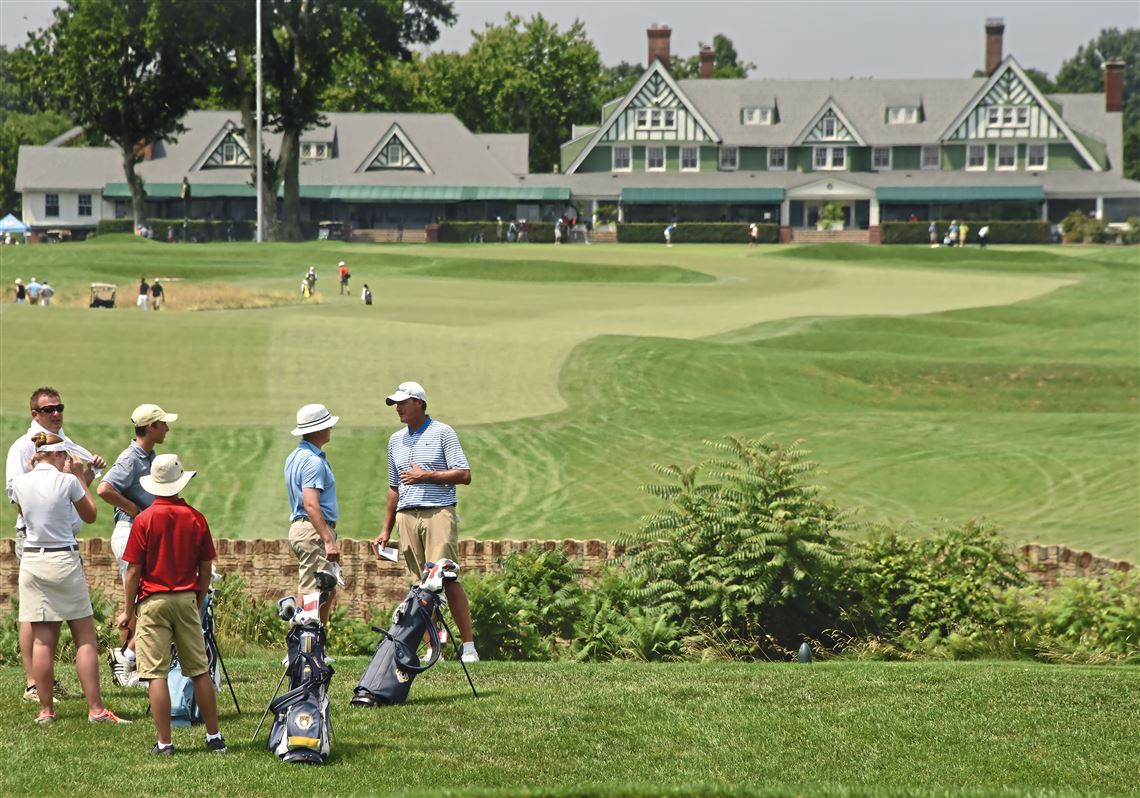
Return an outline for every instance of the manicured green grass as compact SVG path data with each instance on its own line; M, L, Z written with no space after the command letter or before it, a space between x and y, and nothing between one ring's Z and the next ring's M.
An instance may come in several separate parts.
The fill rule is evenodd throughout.
M0 722L10 731L0 786L3 795L431 795L950 795L1135 795L1140 747L1140 670L1128 667L1078 667L1012 663L657 664L481 663L472 669L481 698L473 699L457 663L447 661L416 680L409 705L362 711L347 705L365 659L338 660L331 693L335 738L332 763L322 769L281 764L263 748L267 729L255 743L250 738L281 671L276 655L255 658L227 661L245 713L236 717L228 695L221 696L222 730L232 751L222 757L204 752L200 728L175 731L176 757L159 761L144 753L155 738L143 691L107 690L107 704L136 723L118 728L88 725L82 700L60 702L57 723L44 729L32 725L36 709L15 699L22 680L17 668L0 669ZM74 671L60 673L74 687Z
M274 538L283 534L286 509L280 473L296 407L321 400L343 419L327 452L338 476L343 535L361 538L378 530L386 490L384 445L397 420L382 398L405 378L425 383L433 415L457 427L473 465L473 484L461 490L462 535L476 537L614 537L656 505L638 486L654 479L651 463L694 462L706 455L700 441L730 433L805 440L825 469L820 482L837 501L863 507L863 520L929 525L984 516L1002 526L1011 540L1059 543L1140 562L1140 379L1140 253L1136 249L1028 247L954 250L913 247L539 246L474 245L374 246L341 244L172 246L123 238L85 244L4 249L0 283L47 274L63 297L85 294L90 280L116 281L129 304L139 275L170 277L171 312L101 311L0 306L0 434L8 441L26 426L26 398L32 387L46 382L64 391L70 434L111 458L128 443L128 412L142 401L155 401L182 415L167 443L201 474L188 494L222 535ZM276 295L287 303L267 309L178 313L179 296L214 285L248 296ZM305 305L292 297L308 265L319 266L321 302ZM343 257L353 272L351 297L336 294L335 263ZM364 308L356 294L364 281L372 287L377 305ZM104 512L91 534L109 535L111 513Z

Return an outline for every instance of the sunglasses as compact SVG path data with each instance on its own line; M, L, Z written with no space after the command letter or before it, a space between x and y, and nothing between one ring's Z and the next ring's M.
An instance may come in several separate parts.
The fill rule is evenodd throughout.
M35 411L38 413L48 415L58 413L63 414L65 407L64 403L53 405L48 405L40 407Z

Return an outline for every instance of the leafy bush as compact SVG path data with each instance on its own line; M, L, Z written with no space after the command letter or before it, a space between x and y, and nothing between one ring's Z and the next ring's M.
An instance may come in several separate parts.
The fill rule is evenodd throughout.
M1128 228L1121 236L1121 240L1123 244L1131 245L1140 244L1140 217L1130 217L1128 220Z
M1055 590L1047 593L1039 590L1030 591L1025 605L1029 618L1029 636L1039 657L1054 661L1140 663L1140 571L1115 571L1100 579L1064 579Z
M449 221L438 224L438 241L442 243L466 243L478 240L479 235L485 243L497 242L497 221ZM526 222L527 240L532 243L554 243L554 223L529 221ZM504 219L504 241L509 223Z
M235 241L253 241L256 222L247 220L212 220L190 219L188 226L188 236L199 241L226 241L228 226L233 224ZM154 230L154 240L166 242L167 238L167 228L173 228L176 241L182 242L182 219L153 219L144 221L146 225ZM100 235L115 233L133 234L135 231L133 217L114 219L103 219L97 224L96 233ZM306 237L316 237L315 225L311 236L306 231Z
M844 577L846 544L835 535L848 527L847 513L820 498L819 489L804 482L816 467L797 443L788 448L771 442L768 437L754 440L728 437L722 442L705 442L727 458L714 459L695 467L656 466L671 482L647 486L647 490L669 504L664 512L648 517L641 530L622 541L629 548L622 558L635 585L630 594L639 605L660 608L688 634L698 629L717 630L738 656L764 656L760 640L771 640L782 645L797 645L802 635L820 635L837 624L839 608L848 602ZM711 481L701 481L701 472L706 470Z
M821 210L819 225L822 229L827 230L844 222L844 213L843 206L838 202L832 201L825 204Z
M672 239L674 243L725 243L744 244L748 243L748 225L743 223L699 222L681 222L674 230ZM663 233L665 225L658 223L618 223L617 228L617 241L624 243L664 243ZM758 224L758 243L779 243L779 224Z
M978 243L977 232L984 226L989 226L988 244L1035 244L1050 243L1050 224L1046 221L1032 221L971 221L968 226L967 243L974 244ZM928 222L883 222L880 227L881 244L923 244L929 242ZM950 221L937 221L937 226L939 242L944 237L949 227Z
M213 608L215 623L215 634L224 653L238 656L251 647L283 646L287 626L278 616L277 607L275 601L259 600L250 596L247 583L241 573L234 571L217 578L214 583Z
M1094 217L1090 217L1078 210L1070 213L1062 220L1061 225L1063 240L1067 243L1104 243L1115 240L1117 235L1114 231L1110 231L1103 220Z

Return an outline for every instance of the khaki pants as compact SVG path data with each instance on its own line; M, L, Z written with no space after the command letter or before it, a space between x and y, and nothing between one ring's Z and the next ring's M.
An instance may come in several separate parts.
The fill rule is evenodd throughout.
M402 556L406 565L414 577L419 578L422 574L426 562L437 562L445 558L458 562L457 514L454 506L398 510L396 517L396 529Z
M288 540L290 548L298 559L299 587L302 594L316 592L318 589L316 575L319 571L329 569L330 563L325 556L324 542L311 522L299 519L291 524L288 534ZM335 540L336 533L332 529Z

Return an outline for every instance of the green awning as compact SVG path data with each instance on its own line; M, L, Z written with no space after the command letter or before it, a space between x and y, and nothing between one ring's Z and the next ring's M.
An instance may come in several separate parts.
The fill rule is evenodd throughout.
M782 202L786 192L781 188L626 188L621 191L621 204L626 205L701 204L773 204Z
M301 185L300 194L303 199L384 202L447 202L500 200L549 202L570 201L570 188L534 186L388 186L366 185ZM191 182L192 196L196 199L233 197L256 198L253 187L245 184L216 184ZM181 183L146 183L145 188L147 197L151 199L179 199ZM127 183L107 183L102 194L108 199L129 199L131 195Z
M1025 185L1021 186L966 186L940 187L936 186L920 187L881 187L876 190L877 199L881 202L925 202L948 203L997 201L1043 201L1045 197L1044 188L1038 185Z

